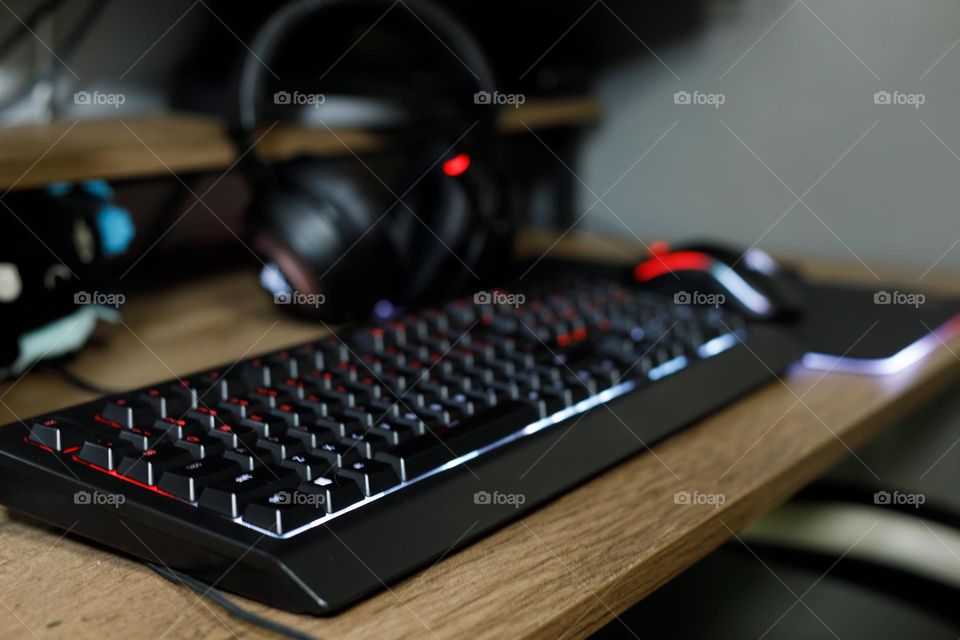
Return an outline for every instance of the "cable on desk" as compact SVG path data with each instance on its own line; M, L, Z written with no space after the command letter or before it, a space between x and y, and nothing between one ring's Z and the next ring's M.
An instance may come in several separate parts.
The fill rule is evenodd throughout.
M69 383L85 391L101 395L115 395L123 393L125 391L103 387L85 380L77 375L62 364L51 364L48 369L59 374Z
M218 590L190 576L157 564L146 562L147 566L172 583L184 585L202 597L206 597L221 607L231 615L243 621L286 637L298 640L316 640L316 638L296 629L248 610L235 603Z

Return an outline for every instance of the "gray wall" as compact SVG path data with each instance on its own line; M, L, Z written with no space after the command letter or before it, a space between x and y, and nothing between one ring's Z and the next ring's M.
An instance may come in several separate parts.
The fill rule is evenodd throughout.
M601 195L676 121L676 125L603 200L625 225L600 203L582 220L582 227L650 238L677 239L710 236L741 245L759 244L766 249L826 256L874 265L899 262L919 277L960 238L960 161L945 145L960 155L960 44L930 68L960 37L960 3L950 0L803 0L710 1L709 18L701 31L656 52L670 70L650 55L605 75L600 84L606 120L588 140L577 171L594 193ZM921 107L874 104L874 91L922 92L927 100ZM721 107L673 104L677 90L723 93L727 101ZM935 270L960 267L960 243L944 257ZM803 200L816 215L799 203L775 225L796 199L774 174L799 196L820 179ZM583 187L578 212L588 210L595 198ZM846 156L821 178L852 145ZM760 158L753 157L736 135Z
M148 3L135 0L110 0L72 57L64 59L65 66L57 63L54 100L47 101L48 86L41 87L3 113L0 120L3 125L39 122L55 117L70 118L107 117L164 110L167 102L167 88L172 82L176 67L173 61L179 62L187 45L195 39L204 20L210 18L202 4L193 5L192 0L166 0ZM28 35L0 68L0 98L9 95L28 78L33 71L45 66L51 55L48 48L59 51L66 33L90 4L89 0L66 2L56 13L54 18L43 23L34 33L44 44ZM0 5L0 37L6 37L40 2L36 0L5 0L5 6ZM124 94L125 102L120 108L80 106L73 104L73 93L80 90Z

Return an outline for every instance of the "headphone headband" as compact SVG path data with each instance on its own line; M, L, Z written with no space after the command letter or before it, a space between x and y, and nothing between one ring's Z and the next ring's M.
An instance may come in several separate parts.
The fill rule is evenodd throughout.
M238 125L241 133L248 137L258 125L257 103L262 87L263 69L273 57L284 37L294 28L301 25L303 20L330 8L343 5L382 5L392 9L397 0L293 0L271 15L255 36L242 65L239 87ZM463 64L466 72L470 73L479 91L494 92L495 84L493 73L479 44L461 23L444 9L428 0L399 0L400 4L409 10L416 18L435 31L443 44L450 48Z

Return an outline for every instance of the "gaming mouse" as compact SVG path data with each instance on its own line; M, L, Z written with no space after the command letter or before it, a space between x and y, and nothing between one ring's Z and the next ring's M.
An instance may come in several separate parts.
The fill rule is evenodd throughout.
M786 321L796 319L804 308L804 284L796 272L783 266L761 249L751 248L744 252L710 243L687 244L674 249L662 241L651 246L649 255L632 269L632 278L640 284L673 296L677 304L730 305L749 318L762 321Z

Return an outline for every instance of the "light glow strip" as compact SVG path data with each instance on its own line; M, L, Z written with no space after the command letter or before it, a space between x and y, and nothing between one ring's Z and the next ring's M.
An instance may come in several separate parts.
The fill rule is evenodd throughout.
M730 348L736 344L737 336L733 333L726 333L711 339L698 348L698 355L702 358L708 358L718 354Z
M674 373L686 367L688 363L686 356L679 356L663 363L654 368L649 372L648 376L651 381L655 381Z
M868 375L893 375L915 364L935 350L945 342L960 333L960 314L952 318L932 332L925 335L889 357L872 359L845 357L813 352L806 353L801 360L802 366L809 369L841 372Z
M753 312L764 317L768 316L772 310L772 305L769 299L752 286L734 270L725 264L715 261L710 269L711 274L729 291Z
M754 248L747 251L743 257L743 261L750 269L769 276L777 275L778 269L776 261L766 252L756 248Z

